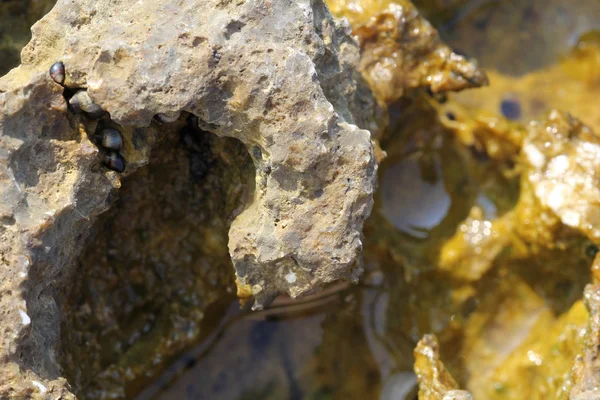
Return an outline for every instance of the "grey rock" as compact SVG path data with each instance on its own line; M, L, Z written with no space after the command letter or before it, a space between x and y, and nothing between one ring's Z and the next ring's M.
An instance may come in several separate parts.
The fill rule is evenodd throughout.
M281 291L295 297L318 290L324 284L340 279L356 280L360 272L361 228L371 209L377 169L369 130L377 127L374 117L381 114L368 88L357 72L358 48L346 23L333 20L323 2L280 0L269 2L230 3L217 0L169 1L121 1L117 7L112 0L59 1L54 9L32 28L33 37L22 53L22 65L0 79L0 304L2 326L7 328L0 332L0 398L17 398L28 391L41 398L69 398L59 363L62 289L74 276L74 265L91 224L111 205L112 193L120 187L119 175L102 167L98 148L90 141L95 123L69 114L62 87L49 78L48 69L58 59L66 65L65 87L85 90L91 101L109 113L114 123L121 124L128 175L147 163L153 144L160 139L161 131L149 126L155 115L174 116L183 111L196 115L201 128L221 136L235 137L247 146L256 166L254 198L230 225L229 249L236 271L240 293L253 294L260 309ZM142 144L133 136L134 128L144 130Z

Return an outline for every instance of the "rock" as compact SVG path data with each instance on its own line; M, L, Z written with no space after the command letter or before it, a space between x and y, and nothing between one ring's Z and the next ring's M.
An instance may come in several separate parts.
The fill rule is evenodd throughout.
M482 209L476 206L471 211L469 217L461 224L457 228L455 235L445 242L441 249L438 268L446 272L454 278L473 282L478 281L490 269L502 250L506 248L510 241L510 234L512 227L512 217L510 213L492 221L484 218Z
M530 125L529 133L523 144L522 153L527 166L526 185L530 185L536 199L544 210L548 210L550 215L542 220L547 221L554 216L568 229L577 231L596 244L600 244L600 206L597 200L600 196L600 183L597 178L600 174L600 137L580 121L566 113L552 111L546 121ZM537 230L540 235L545 233L532 226L532 230ZM548 229L546 234L557 230Z
M22 398L27 391L44 398L69 398L60 363L61 309L90 228L100 215L111 207L122 176L101 166L102 153L91 140L97 129L119 126L124 141L122 154L128 162L124 178L149 162L153 146L172 131L151 123L156 115L175 117L180 111L195 115L198 127L223 137L234 137L247 147L256 169L254 197L231 223L229 249L240 288L249 288L256 300L255 308L261 308L281 291L295 297L317 290L322 285L340 279L356 280L360 272L361 228L371 209L377 170L369 130L378 127L374 119L380 112L370 90L357 72L358 50L346 22L334 21L322 2L281 0L265 3L232 4L215 0L196 0L183 4L162 0L140 5L138 1L126 0L117 6L111 0L59 1L53 10L32 28L33 37L22 53L22 65L0 80L0 265L2 325L9 328L0 332L1 373L0 398ZM111 115L98 121L69 112L65 96L78 89L87 89L90 100ZM66 64L66 90L49 78L47 69L59 59ZM194 165L195 176L201 180L208 165Z
M61 393L60 368L57 363L61 316L59 290L71 276L73 262L81 250L86 231L97 216L108 208L108 195L119 183L115 175L102 173L98 167L98 150L82 130L71 126L67 117L67 106L62 94L62 88L49 79L47 72L31 73L19 82L0 80L0 223L1 285L0 308L3 312L1 320L5 328L0 334L0 352L4 361L0 367L0 397L20 399L25 390L40 394ZM18 365L25 370L24 374L13 375L6 372Z
M460 90L487 85L487 78L484 72L478 68L476 63L455 52L442 42L436 29L421 16L413 4L407 0L395 0L388 2L373 2L369 0L358 0L346 1L330 0L329 4L334 15L348 18L361 47L360 70L372 87L378 98L387 103L392 102L401 97L406 90L419 87L427 88L434 93Z
M475 398L537 398L563 398L570 389L572 360L581 348L582 332L587 316L579 299L584 286L589 280L589 265L598 248L589 229L597 225L593 221L598 160L596 153L597 135L568 114L555 112L546 119L526 126L483 115L475 120L451 105L450 99L440 110L440 119L453 129L475 163L463 166L458 162L442 168L447 177L458 170L463 182L475 179L479 193L492 194L491 208L477 198L467 219L458 224L454 237L441 241L439 249L429 245L428 252L436 257L434 262L423 262L414 269L428 285L438 285L429 291L444 300L433 304L431 295L422 296L419 301L428 305L415 312L413 303L396 301L387 305L391 313L401 309L404 321L411 312L421 319L434 310L439 321L445 306L457 298L456 282L475 282L471 306L466 307L458 329L451 321L445 326L437 321L426 328L444 338L443 347L446 365ZM415 262L406 256L412 249L389 228L368 229L367 237L384 238L402 261L388 269L392 280L398 269ZM536 194L540 183L549 187L569 184L573 189L564 191L567 209L553 209L548 206L549 197ZM400 143L409 143L418 150L418 130L410 131L405 121L393 136ZM569 226L564 220L565 211L584 209L587 223ZM524 149L526 145L533 146L546 160L534 166ZM436 132L435 123L424 123L435 118L417 118L424 132ZM454 196L461 196L460 204L469 205L469 191L447 189ZM554 159L565 155L569 160L562 174L557 173ZM396 332L408 332L412 323L396 323ZM433 392L436 386L430 384L426 387L431 398L443 398L443 394ZM386 149L396 164L399 152L393 150L389 140ZM423 278L430 265L434 265L439 274ZM419 299L419 287L414 283L407 291ZM381 194L385 193L387 168L384 164ZM413 120L405 107L402 121ZM587 371L590 376L597 367L591 361ZM442 181L446 188L453 187L446 178ZM381 261L382 265L394 265L393 261ZM406 293L407 290L395 290L391 293ZM383 225L381 220L367 225ZM446 117L451 111L456 119ZM444 161L450 158L447 152Z
M181 9L169 3L151 3L142 9L132 3L114 16L112 6L90 1L75 5L59 3L56 9L33 28L34 39L23 51L24 69L43 67L40 55L61 49L58 57L65 63L68 73L66 85L70 87L86 87L92 100L111 115L112 120L121 125L147 126L154 116L183 110L198 115L201 127L222 136L236 137L250 148L257 166L256 193L254 201L233 223L230 238L230 250L241 284L251 285L258 307L281 290L296 296L342 277L355 279L360 269L353 267L361 249L360 234L362 223L370 211L375 172L375 166L369 133L357 127L352 113L358 82L353 79L359 50L349 36L348 26L332 21L321 3L313 12L299 4L284 2L258 6L249 4L229 10L215 3L215 15L199 18L187 8ZM60 37L48 48L43 37ZM62 34L64 24L77 27ZM285 30L279 29L279 24L288 23ZM165 16L171 16L168 24L164 24ZM357 120L369 120L363 115ZM297 43L303 43L301 52Z
M570 393L570 399L577 400L584 400L597 398L600 390L599 358L600 342L600 285L596 276L593 283L586 286L583 297L584 301L589 313L589 318L588 327L585 336L584 351L575 358L573 368L573 380L574 384ZM600 268L600 254L595 259L592 267L592 271L598 271Z
M123 179L117 201L89 228L90 235L84 246L84 253L77 258L77 274L63 301L61 331L61 362L63 374L80 398L126 398L151 382L161 386L161 377L176 357L210 335L214 335L235 299L234 270L228 252L227 241L231 218L238 213L252 194L252 187L245 184L254 177L254 165L245 147L238 141L191 129L184 119L175 124L158 125L165 138L153 148L148 165Z
M439 344L437 338L433 335L429 334L424 336L418 343L414 351L415 361L414 369L416 374L419 385L419 400L472 400L470 393L459 389L458 384L446 369L439 355Z

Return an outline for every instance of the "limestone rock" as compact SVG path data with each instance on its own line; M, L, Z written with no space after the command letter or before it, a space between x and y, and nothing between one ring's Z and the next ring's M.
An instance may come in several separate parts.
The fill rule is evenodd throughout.
M297 297L338 279L356 279L360 272L361 228L371 209L376 171L370 132L379 109L368 87L357 72L358 48L346 23L333 20L323 2L280 0L272 2L227 3L219 0L167 1L60 0L52 11L32 28L33 37L22 53L22 65L0 80L0 246L2 326L10 327L0 333L0 354L5 362L1 365L0 398L21 398L26 391L45 398L68 398L59 363L60 311L65 288L74 277L74 260L80 255L87 232L98 216L110 207L121 176L103 167L93 136L99 124L110 123L120 127L124 142L123 154L128 161L125 177L148 162L153 145L166 133L152 120L156 116L173 116L182 111L195 115L200 129L238 139L247 147L256 167L254 198L230 225L229 248L240 287L250 289L259 308L281 291ZM110 114L110 120L94 121L68 111L66 96L78 89L87 89L90 99ZM48 68L57 60L64 61L67 73L65 89L48 78ZM31 377L27 384L18 383L10 376ZM19 374L2 374L17 367L26 372Z
M112 120L122 125L147 126L156 114L187 111L199 117L201 127L219 135L236 137L250 148L258 169L254 202L233 222L230 238L230 250L241 283L250 285L260 304L281 290L296 296L344 276L355 277L358 270L350 271L361 249L360 234L362 222L370 210L375 168L369 133L356 127L352 112L357 83L353 78L358 49L348 36L348 26L333 22L322 3L312 10L307 3L285 2L250 4L228 8L219 3L202 2L202 9L215 9L214 13L196 15L197 5L176 5L169 2L153 2L140 7L137 2L123 2L116 14L112 5L90 1L73 4L60 2L54 11L33 28L34 39L23 51L24 68L42 68L48 65L40 55L53 53L65 63L68 73L66 85L70 87L86 87L94 102L110 113ZM50 45L46 42L48 37L57 38Z
M34 392L53 392L53 382L61 376L56 362L60 317L59 307L60 299L54 296L57 286L62 285L61 278L67 275L72 260L79 253L84 233L93 219L108 208L107 196L119 184L115 177L98 171L97 149L84 133L71 127L67 117L67 109L61 87L49 80L44 72L31 74L19 84L9 85L3 80L0 85L0 248L2 270L0 308L5 311L0 320L5 328L0 335L2 357L14 360L27 371L24 376L30 378L15 386L11 375L0 371L0 398L22 398L16 388L28 388Z

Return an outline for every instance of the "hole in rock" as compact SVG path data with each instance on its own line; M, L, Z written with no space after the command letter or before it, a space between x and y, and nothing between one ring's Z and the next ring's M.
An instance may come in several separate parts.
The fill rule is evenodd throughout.
M191 128L182 121L161 126L165 139L152 150L149 165L122 179L122 186L111 209L99 217L93 226L83 251L77 262L73 285L67 289L61 326L62 360L63 373L79 398L95 398L100 394L107 397L130 398L141 390L185 348L209 332L216 324L206 322L211 320L210 312L223 315L223 310L211 308L211 303L233 301L234 275L227 248L229 224L252 195L255 170L247 150L239 141Z

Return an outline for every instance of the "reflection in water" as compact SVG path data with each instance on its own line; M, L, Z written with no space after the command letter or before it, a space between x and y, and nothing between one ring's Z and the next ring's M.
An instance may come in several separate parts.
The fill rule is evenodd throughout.
M402 351L389 335L387 321L389 298L382 283L380 274L376 273L363 285L350 287L342 286L330 292L325 298L310 299L302 308L295 301L291 307L284 300L282 305L260 312L240 311L237 304L233 303L219 326L201 345L182 356L164 375L137 397L137 400L157 399L162 400L180 399L184 400L277 399L350 399L415 400L417 391L416 377L410 369L413 341Z
M238 321L227 330L205 357L201 359L181 377L177 385L164 392L159 399L169 399L299 399L303 398L305 386L310 386L301 372L303 366L307 365L320 343L323 333L321 326L324 319L323 313L310 316L281 321L243 319Z
M256 313L240 312L236 304L232 305L220 328L198 348L183 356L163 378L139 396L137 400L154 399L183 399L187 400L206 399L327 399L332 398L363 399L366 392L376 397L382 380L378 372L380 366L370 355L359 308L363 294L375 289L355 287L348 289L343 285L330 289L326 296L316 295L302 305L281 299L270 309ZM408 389L398 382L386 390L397 394ZM182 373L171 387L177 369ZM407 377L407 383L413 382L415 378Z
M381 184L382 212L387 219L400 230L406 233L419 238L427 238L427 232L439 224L445 217L451 205L451 199L446 191L442 176L441 166L437 159L434 163L435 178L429 181L424 179L418 161L412 158L408 158L388 168L384 173Z
M391 400L415 398L415 395L417 387L417 382L415 374L410 371L405 372L394 373L386 382L381 394L380 400Z

